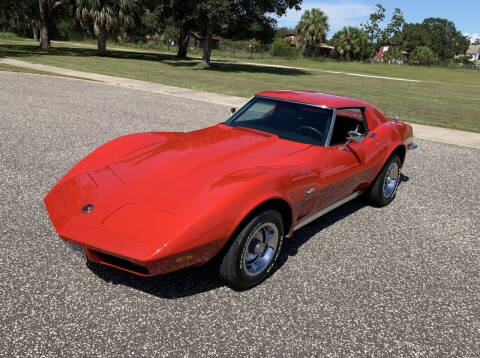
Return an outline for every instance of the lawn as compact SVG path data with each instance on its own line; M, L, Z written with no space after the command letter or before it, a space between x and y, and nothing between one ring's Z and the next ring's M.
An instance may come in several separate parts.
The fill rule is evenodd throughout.
M17 72L36 74L55 76L62 77L78 79L81 79L77 77L71 76L69 76L60 74L32 69L9 65L7 64L0 63L0 71Z
M387 114L397 115L405 121L480 132L480 120L477 115L480 104L480 71L442 68L430 68L381 64L351 63L331 61L315 61L303 59L288 60L274 58L267 56L263 59L244 59L221 57L222 53L214 54L216 60L208 70L200 68L198 59L177 60L173 53L156 51L140 52L113 50L108 52L108 57L98 58L94 48L87 48L68 43L56 44L50 53L40 52L33 42L16 39L0 39L0 56L91 72L124 77L226 94L249 97L258 91L281 88L314 90L361 98L377 106ZM323 72L324 70L345 72L420 80L421 82L407 82L382 79L357 77ZM240 62L259 62L278 65L297 66L303 69L288 69L250 65Z

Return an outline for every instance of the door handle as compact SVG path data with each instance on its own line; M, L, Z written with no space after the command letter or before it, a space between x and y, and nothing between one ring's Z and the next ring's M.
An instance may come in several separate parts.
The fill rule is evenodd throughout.
M315 191L315 189L314 188L310 188L306 190L305 191L305 196L309 196L313 194Z

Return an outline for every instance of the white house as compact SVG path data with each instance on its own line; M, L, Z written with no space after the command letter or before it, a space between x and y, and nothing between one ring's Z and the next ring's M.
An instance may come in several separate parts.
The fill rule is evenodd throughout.
M467 51L465 55L467 56L471 56L471 61L476 63L479 64L480 62L480 45L471 45Z

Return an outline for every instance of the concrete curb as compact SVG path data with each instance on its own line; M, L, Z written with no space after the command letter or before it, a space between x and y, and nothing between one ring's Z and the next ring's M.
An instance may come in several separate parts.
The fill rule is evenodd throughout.
M194 100L234 107L240 107L248 101L246 98L184 88L137 80L68 69L47 65L31 63L14 59L0 58L0 63L42 71L103 82L112 85L140 90ZM480 133L470 132L416 124L412 124L414 129L414 134L416 138L478 149L480 149Z

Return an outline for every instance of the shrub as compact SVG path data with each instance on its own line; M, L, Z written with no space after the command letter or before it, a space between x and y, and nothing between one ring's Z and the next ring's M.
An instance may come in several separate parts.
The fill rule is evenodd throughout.
M259 40L254 39L244 40L237 40L223 39L220 41L220 45L219 49L224 50L236 52L237 51L241 51L251 53L258 53L262 52L262 45Z
M5 32L1 31L0 34L0 39L11 40L17 40L21 39L20 36L14 33L10 32Z
M276 39L274 43L272 44L271 49L270 51L272 56L283 57L293 58L298 56L298 52L296 47L290 45L283 39Z
M419 46L421 47L417 47L411 54L410 57L410 62L421 65L430 65L436 62L435 54L433 52L429 47L423 46Z
M467 55L463 55L454 59L455 64L456 63L465 64L472 64L472 57Z
M402 62L403 63L405 57L404 52L402 48L398 46L391 46L388 51L384 53L383 60L387 63L394 63L398 61Z

